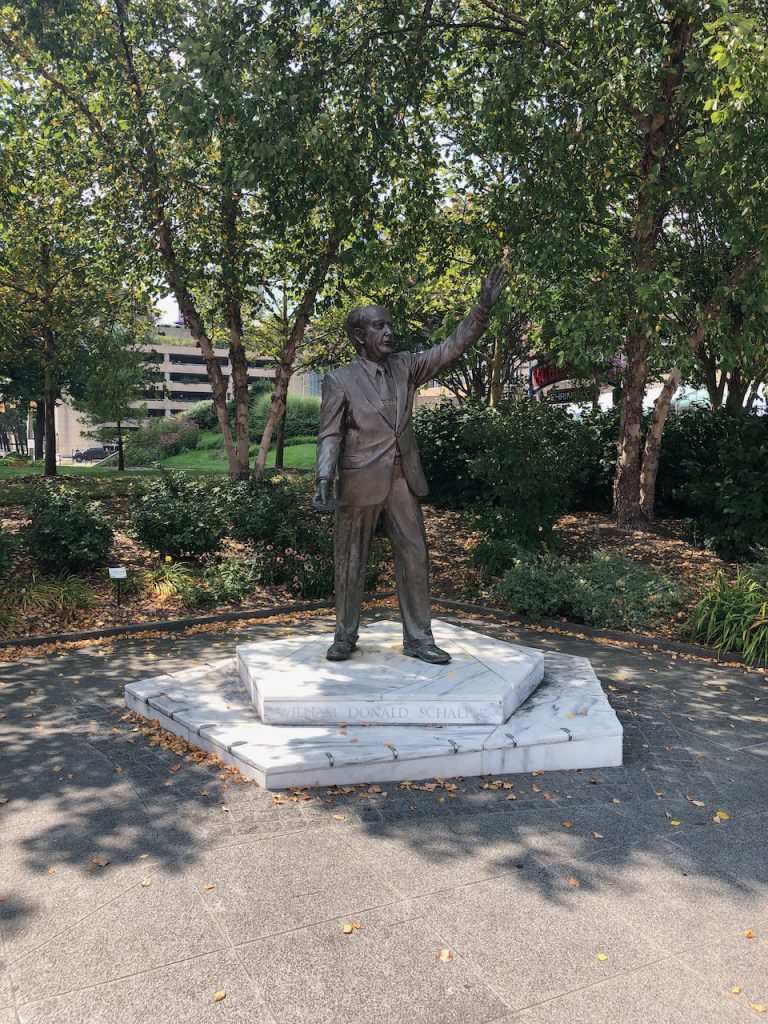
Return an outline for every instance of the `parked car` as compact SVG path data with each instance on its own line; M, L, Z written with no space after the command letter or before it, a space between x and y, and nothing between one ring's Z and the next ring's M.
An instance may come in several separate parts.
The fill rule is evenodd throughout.
M102 446L95 446L73 452L73 460L78 463L87 462L94 462L103 460L113 453L114 449L110 449Z

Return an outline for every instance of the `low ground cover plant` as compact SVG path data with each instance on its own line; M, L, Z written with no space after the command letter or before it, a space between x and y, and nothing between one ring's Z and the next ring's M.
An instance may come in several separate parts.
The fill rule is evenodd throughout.
M0 525L0 577L6 576L11 566L13 555L17 547L17 543L11 532L4 527Z
M704 594L692 610L689 626L692 638L717 649L742 653L750 664L768 665L768 564L760 564L737 571L735 579L729 579L722 570L715 574Z
M552 554L525 555L515 560L492 590L493 595L512 611L533 618L552 616L564 616L592 626L633 632L648 629L658 622L668 620L683 606L684 594L680 586L658 571L617 554L597 550L590 561L567 564L557 560Z
M29 508L30 521L22 531L23 542L40 568L46 573L74 572L106 565L113 538L113 528L98 507L72 488L44 486L36 489Z

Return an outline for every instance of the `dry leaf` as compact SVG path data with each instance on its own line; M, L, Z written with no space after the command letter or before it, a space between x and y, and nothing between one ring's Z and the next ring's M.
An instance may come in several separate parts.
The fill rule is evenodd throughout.
M722 821L726 821L730 819L730 815L723 811L716 811L715 817Z
M593 830L592 834L594 838L599 839L603 839L604 837L602 833Z
M170 773L174 773L178 772L181 768L182 767L181 763L177 763L170 768Z
M745 938L751 939L756 937L756 932L751 929L747 929L743 934Z
M517 799L516 795L512 794L510 794L505 798L509 801L514 801Z
M147 853L143 853L139 855L139 859L147 859L149 856L149 854Z
M621 800L617 798L612 798L612 800L611 802L615 804L620 804L621 802Z
M574 823L570 821L565 821L561 823L561 827L568 829L574 827Z
M438 959L442 962L446 963L452 961L454 957L452 951L449 949L440 949L436 955Z
M146 877L141 880L141 883L140 883L142 887L147 887L151 885L152 883L152 878L148 877Z
M598 953L596 958L600 961L606 961L608 958L607 954L603 953Z
M581 884L579 880L572 876L568 881L570 886L577 888L579 888Z
M333 817L334 820L341 821L346 820L346 815L340 814L334 814Z
M204 891L210 891L214 889L216 884L210 883L204 885Z
M750 1007L756 1012L761 1013L766 1013L766 1006L762 1004L756 1003L750 1003Z
M213 995L212 1000L214 1002L219 1002L223 1001L226 997L226 992L223 990L219 990Z
M230 810L230 808L226 805L222 805L221 808L223 812L229 812Z
M736 994L736 995L740 994L742 990L740 986L733 986L730 990L732 994Z
M537 784L533 784L532 789L534 793L539 793L541 792L541 788Z
M681 822L680 820L671 820L670 825L674 826L678 826L682 823Z
M342 934L351 934L355 931L361 928L360 922L352 922L350 923L345 923L342 927Z
M4 805L8 803L9 799L9 798L4 796L0 796L0 805Z
M48 873L51 874L56 873L56 868L54 867L49 867L48 869Z

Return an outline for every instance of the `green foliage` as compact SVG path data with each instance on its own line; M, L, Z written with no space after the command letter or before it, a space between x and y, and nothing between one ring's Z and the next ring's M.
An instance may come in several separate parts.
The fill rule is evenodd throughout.
M73 572L105 565L112 542L113 532L109 523L96 506L88 503L84 497L70 487L49 487L38 489L29 508L30 522L22 531L23 540L36 562L44 572Z
M128 581L128 587L124 588L128 593L135 592L151 594L161 598L171 598L186 595L195 584L196 576L193 569L181 562L174 561L170 556L166 556L156 567L129 575Z
M187 410L185 415L190 421L198 426L201 430L212 431L219 429L218 421L214 405L212 400L204 400L198 402Z
M709 466L698 475L689 479L689 497L698 507L697 530L707 546L713 547L722 557L735 560L749 558L755 546L768 544L768 479L767 464L768 442L768 418L751 415L725 413L723 417L724 429L714 448Z
M610 513L613 502L612 490L617 456L617 443L619 420L619 408L612 408L608 410L591 411L574 422L574 452L575 456L573 493L569 505L569 511L589 511Z
M457 406L447 400L418 409L413 421L423 467L430 487L428 502L437 507L466 508L477 500L481 493L481 486L470 470L471 463L483 450L483 426L494 415L486 406L469 403Z
M596 550L591 562L575 564L569 568L569 581L567 591L567 608L569 613L588 625L631 631L640 631L658 621L671 618L682 604L683 596L680 586L652 567L646 566L620 555Z
M10 609L23 615L48 612L57 612L70 615L77 611L90 608L96 604L97 596L93 589L77 578L66 576L55 578L41 576L34 574L28 579L14 582L14 586L5 590L0 596L0 606Z
M219 492L182 473L163 471L159 478L150 482L136 500L131 519L132 528L136 538L150 549L174 557L203 555L217 550L226 531L226 522Z
M285 438L304 436L316 437L319 429L320 403L320 398L308 396L299 396L288 394L285 432ZM250 410L250 431L255 437L260 437L265 426L270 406L271 396L263 393L257 397Z
M166 458L197 447L199 435L199 427L186 416L176 416L171 418L152 418L143 423L140 428L132 433L125 443L125 453L126 463L131 466L150 466Z
M536 549L551 544L554 524L567 509L578 461L576 457L574 421L560 410L538 402L517 402L505 406L503 411L473 422L468 430L469 442L478 453L470 464L470 472L478 486L478 499L472 513L485 537L490 540L507 539L515 541L521 548Z
M5 576L8 572L10 568L13 554L17 546L17 542L9 530L0 525L0 577Z
M549 555L525 555L511 564L494 589L493 594L513 611L535 618L542 616L561 615L596 627L629 631L641 631L660 621L669 620L679 609L683 600L682 588L655 569L619 555L597 551L590 562L568 564L560 562Z
M296 487L285 476L237 482L229 485L225 491L226 510L232 536L238 541L258 543L289 542L295 538L297 506L301 502Z
M702 597L692 611L689 625L692 638L720 650L741 652L750 664L768 665L768 566L760 566L739 570L734 580L729 580L722 570L717 572Z
M519 558L507 562L508 567L492 591L492 595L512 611L533 619L538 619L562 613L564 606L564 595L568 578L568 567L549 554Z
M212 563L205 568L200 579L187 589L184 595L187 603L197 607L215 606L221 604L237 604L252 590L256 580L256 570L252 563L233 560L224 561Z

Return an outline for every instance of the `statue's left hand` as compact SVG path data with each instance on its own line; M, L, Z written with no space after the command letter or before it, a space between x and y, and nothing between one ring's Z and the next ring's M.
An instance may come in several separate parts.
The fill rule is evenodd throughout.
M480 298L480 304L490 309L498 300L502 292L509 281L509 275L505 269L500 266L496 266L487 277L481 289Z

